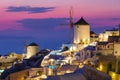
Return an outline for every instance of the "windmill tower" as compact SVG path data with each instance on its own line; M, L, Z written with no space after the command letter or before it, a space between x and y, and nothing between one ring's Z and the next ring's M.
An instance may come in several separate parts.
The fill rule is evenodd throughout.
M74 44L88 45L90 42L90 25L85 21L83 17L81 17L80 20L79 20L75 23L74 32Z
M33 56L37 53L39 52L39 45L35 43L32 43L27 46L27 50L26 59L28 59Z

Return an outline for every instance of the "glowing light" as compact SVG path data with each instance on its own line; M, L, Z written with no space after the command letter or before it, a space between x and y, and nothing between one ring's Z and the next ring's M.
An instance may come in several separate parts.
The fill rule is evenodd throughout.
M73 45L70 49L70 51L76 51L77 48L74 46Z
M115 77L115 73L113 73L112 75L113 79Z
M103 66L101 64L99 68L101 71L103 68Z
M88 62L85 61L82 63L86 64Z
M0 70L0 74L1 73L5 70Z
M44 75L39 76L43 79L46 79L47 77L47 76L43 74Z
M108 39L108 35L106 33L105 35L105 39Z
M72 73L74 71L67 70L66 73Z
M85 42L85 39L83 39L83 42Z
M54 62L54 59L51 59L48 61L53 62Z
M81 67L85 66L81 63L80 62L79 68L83 68Z

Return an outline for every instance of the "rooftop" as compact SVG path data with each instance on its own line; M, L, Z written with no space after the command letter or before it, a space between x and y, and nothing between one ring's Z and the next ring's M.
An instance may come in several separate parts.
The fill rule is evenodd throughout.
M89 25L84 19L82 16L79 20L79 21L76 22L75 25Z
M37 44L33 42L34 43L32 43L27 46L38 46L38 44Z

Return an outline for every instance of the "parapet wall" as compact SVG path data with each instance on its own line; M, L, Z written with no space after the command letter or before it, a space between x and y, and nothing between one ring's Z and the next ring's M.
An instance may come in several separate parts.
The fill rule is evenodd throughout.
M86 65L82 68L84 68L84 74L86 77L87 78L89 79L87 80L112 80L110 76L100 71L96 70L96 69Z

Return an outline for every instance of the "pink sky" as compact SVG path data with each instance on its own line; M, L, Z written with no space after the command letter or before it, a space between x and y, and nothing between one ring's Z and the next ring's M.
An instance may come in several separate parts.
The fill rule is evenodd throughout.
M120 7L119 6L120 0L66 0L68 1L62 0L33 0L35 1L31 0L2 0L0 3L1 6L0 9L2 13L0 13L0 16L4 15L3 14L4 11L5 13L5 9L10 6L24 6L39 7L56 7L55 11L48 13L47 16L45 15L47 14L43 14L42 16L45 17L54 17L53 15L55 15L55 17L60 17L58 16L63 17L68 17L68 13L71 6L75 7L74 8L74 16L77 17L86 16L88 17L101 16L99 17L104 16L113 16L113 17L117 15L119 15L120 11ZM26 17L26 13L21 13L21 15L17 13L16 14L10 13L8 13L10 15L12 16L10 17L14 17L14 15L19 16L17 17L21 17L22 14L24 19L24 14ZM41 13L36 16L38 16L41 18L41 16L40 17ZM30 17L30 15L27 15L27 17ZM6 17L3 18L9 17L7 16L6 16ZM6 15L8 14L6 12Z
M64 24L65 21L61 21L62 20L66 20L63 18L69 18L69 12L71 5L74 9L74 21L77 21L80 17L84 17L87 22L91 25L91 29L96 31L100 32L100 29L103 30L106 28L108 28L117 27L120 22L120 0L1 0L0 3L0 38L3 39L2 41L0 41L1 46L3 43L4 45L4 41L9 41L9 38L13 38L13 35L14 36L26 38L27 37L35 37L33 38L39 41L41 39L42 42L41 36L43 38L44 38L43 42L45 39L47 43L53 43L49 41L56 41L61 39L58 39L62 37L63 41L68 40L64 37L68 37L69 26L60 26L59 24ZM32 13L28 13L31 11L17 11L15 12L7 11L9 7L16 7L14 8L23 7L27 7L28 5L31 9L36 7L41 8L45 8L56 7L51 11L47 10L47 12ZM32 25L29 25L29 21L39 21L37 22L42 21L42 19L44 24L41 23L41 25L36 23L35 26L30 23ZM53 21L55 22L51 23L47 22L52 20ZM20 23L16 22L18 21L22 21ZM42 35L45 31L46 34ZM14 38L16 41L18 38ZM38 30L35 28L39 28L39 30ZM37 30L38 32L35 32L35 30ZM50 25L45 25L45 24L49 24ZM51 36L52 38L51 40L50 38ZM11 40L14 42L16 42L13 40ZM50 20L50 17L52 19ZM4 37L5 35L7 37ZM6 39L4 40L3 38L4 38ZM63 43L62 40L61 43ZM12 42L10 43L12 44L13 44ZM58 42L55 43L58 44ZM43 47L45 45L44 43ZM5 47L6 48L7 44ZM37 33L39 32L39 34ZM27 36L25 37L23 36ZM57 36L57 40L56 38ZM39 37L40 39L38 39ZM36 20L37 19L39 20ZM44 21L45 20L47 21ZM60 20L60 23L59 22ZM40 30L40 33L39 31ZM56 31L57 30L59 31ZM53 35L55 36L52 36ZM58 36L59 34L59 37ZM49 36L49 39L48 38ZM10 47L11 49L11 46Z
M32 18L36 19L49 18L65 18L63 17L69 18L69 10L71 6L74 8L74 21L76 21L81 17L83 17L91 23L89 24L93 23L95 24L94 27L98 27L98 25L104 27L104 25L113 26L120 24L120 20L110 20L113 18L120 18L120 8L119 6L120 0L66 0L68 1L62 0L29 0L1 0L0 5L1 5L0 10L0 30L11 29L17 29L19 30L26 29L19 24L15 22L24 19ZM5 11L8 10L8 7L12 7L10 6L15 7L19 7L23 6L24 7L28 6L33 7L54 7L56 8L52 11L50 11L43 13L36 13L30 14L26 11L22 12L9 12ZM95 20L98 19L97 21Z

